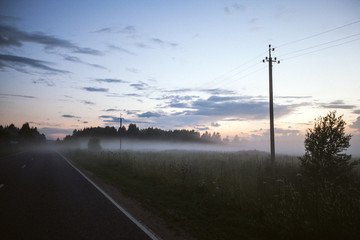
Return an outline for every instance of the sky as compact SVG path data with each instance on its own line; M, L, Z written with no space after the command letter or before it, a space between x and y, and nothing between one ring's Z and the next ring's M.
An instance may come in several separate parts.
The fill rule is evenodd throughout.
M360 93L360 0L249 1L203 0L167 1L163 0L103 1L1 0L0 8L0 125L6 126L13 123L20 128L25 121L51 139L62 138L76 129L100 126L119 126L120 113L126 125L134 123L141 128L155 127L167 130L174 129L194 129L198 131L220 132L222 137L238 135L243 142L254 148L269 151L269 82L268 63L263 63L262 59L269 56L269 43L275 49L270 53L281 62L273 64L273 83L274 91L276 147L281 152L303 152L304 135L307 129L313 127L314 119L336 110L347 123L346 132L352 134L351 150L360 155Z

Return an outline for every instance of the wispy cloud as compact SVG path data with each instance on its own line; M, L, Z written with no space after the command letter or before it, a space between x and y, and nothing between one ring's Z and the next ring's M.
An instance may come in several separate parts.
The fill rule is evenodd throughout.
M119 30L119 28L111 27L104 27L94 31L94 33L100 33L98 34L107 33L112 33L123 34L132 36L132 35L136 34L136 30L135 26L131 25L127 25Z
M107 28L103 28L95 31L95 33L109 33L113 31L112 28L106 27Z
M32 99L36 99L36 97L32 96L25 95L11 94L1 94L0 92L0 96L9 97L16 97L23 98Z
M90 92L108 92L109 89L105 88L88 87L85 87L82 89Z
M95 103L90 101L83 100L83 101L80 102L87 105L95 105Z
M210 130L210 128L205 126L195 126L194 128L197 130L201 131L205 131Z
M125 68L126 71L136 74L137 73L139 73L139 70L135 68Z
M149 85L146 83L141 81L139 83L133 84L131 84L129 85L137 90L145 90L149 88Z
M140 114L138 114L138 117L143 118L148 118L155 117L157 118L162 116L163 115L157 112L151 112L150 111Z
M360 132L360 117L357 117L356 121L355 121L350 125L348 126L351 128L355 129Z
M308 99L313 97L311 96L276 96L276 98L289 99Z
M115 124L120 122L120 117L113 116L109 115L103 115L99 116L100 120L101 118L103 122L107 124ZM122 121L125 122L127 121Z
M248 22L249 24L253 24L257 22L258 22L258 18L253 18L249 21Z
M79 58L74 56L66 55L62 55L64 59L64 60L73 62L82 64L93 67L101 69L106 69L106 68L100 65L96 64L88 63L84 61L83 61Z
M63 39L48 35L40 32L30 33L17 29L16 27L0 24L0 35L1 37L0 46L15 46L19 47L23 45L24 42L30 42L39 44L43 45L45 49L62 48L67 49L75 53L87 54L94 55L103 55L100 51L90 48L86 48L80 47L68 40Z
M65 114L60 117L67 118L78 118L80 117L73 115L69 114Z
M114 50L119 52L124 53L135 56L136 54L133 52L129 50L122 47L117 46L112 44L109 44L108 46L110 50Z
M143 43L138 43L135 45L139 48L146 49L150 49L152 48L148 45Z
M218 95L232 95L236 94L236 92L231 90L224 89L218 88L214 88L212 89L200 89L199 91L211 94Z
M319 105L324 108L339 109L353 109L357 107L358 106L345 104L343 100L338 100L331 102L327 104L322 103L322 104Z
M130 94L125 94L122 96L127 97L142 97L142 95L134 93L128 93Z
M40 79L33 80L32 83L35 84L40 84L45 85L51 87L52 87L56 85L53 81L45 79L40 78Z
M118 79L108 78L104 78L106 79L98 79L94 80L100 83L129 83L129 82L124 80Z
M151 41L152 42L162 47L178 47L179 44L175 43L162 40L158 38L152 38Z
M229 118L261 119L268 118L268 103L265 101L260 101L254 100L254 98L249 96L239 97L230 97L212 96L206 99L199 99L185 103L170 103L168 107L175 108L186 108L189 110L184 110L183 114L187 115L200 116L210 116L215 117L220 119ZM280 117L288 114L295 110L298 107L302 106L304 104L294 104L290 105L275 105L275 112L276 117Z
M131 25L129 25L125 27L119 31L119 33L128 34L134 34L136 33L136 29L135 26Z
M102 119L107 118L113 118L113 116L109 115L102 115L98 117Z
M9 68L13 69L20 72L25 72L27 71L23 68L26 67L30 67L42 70L53 73L71 73L68 71L66 71L53 68L47 65L52 63L24 57L21 57L12 55L8 55L0 54L0 68L6 67Z
M236 12L241 13L245 13L247 10L249 8L241 4L236 4L238 3L234 4L233 5L224 7L224 10L226 14L231 15L231 14Z
M211 126L214 127L220 127L221 125L219 123L215 122L211 122Z

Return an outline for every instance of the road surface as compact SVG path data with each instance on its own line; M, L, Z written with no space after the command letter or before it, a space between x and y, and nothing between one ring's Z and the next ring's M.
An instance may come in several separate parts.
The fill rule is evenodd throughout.
M14 155L4 158L0 158L0 239L95 239L148 240L152 238L143 231L125 215L61 156L57 153L52 151L34 151Z

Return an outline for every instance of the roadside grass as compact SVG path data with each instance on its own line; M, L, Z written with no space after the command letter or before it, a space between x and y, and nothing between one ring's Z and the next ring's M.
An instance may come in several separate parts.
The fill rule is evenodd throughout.
M171 228L181 228L197 239L215 240L238 239L357 239L360 233L360 170L356 168L351 183L345 187L333 186L329 184L318 186L315 192L310 183L299 173L298 158L290 156L278 156L275 165L270 164L268 154L254 151L225 153L219 152L172 151L154 152L89 152L85 150L74 150L63 153L68 157L84 168L92 172L106 182L118 188L125 194L140 201L143 206L166 220Z

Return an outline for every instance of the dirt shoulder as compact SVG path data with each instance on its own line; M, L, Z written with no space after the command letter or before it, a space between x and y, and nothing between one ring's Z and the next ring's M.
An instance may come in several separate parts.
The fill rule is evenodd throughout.
M91 172L81 167L72 161L72 163L109 195L120 205L124 208L135 218L154 232L159 237L164 240L194 240L196 239L186 234L183 230L179 229L170 229L168 224L160 217L144 208L141 203L135 200L124 195L120 190L113 186L104 182L103 180L95 175Z

